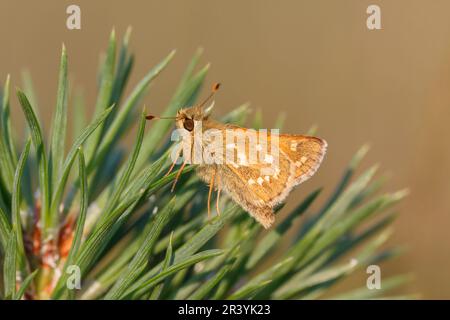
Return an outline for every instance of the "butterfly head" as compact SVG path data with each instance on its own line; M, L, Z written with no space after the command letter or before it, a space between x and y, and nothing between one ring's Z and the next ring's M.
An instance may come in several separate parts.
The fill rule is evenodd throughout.
M201 103L195 106L180 109L175 117L160 117L149 115L146 117L148 120L155 119L174 119L177 128L184 128L190 132L194 130L195 122L207 120L211 112L214 105L214 101L207 107L205 108L206 103L211 99L220 87L220 83L215 83L212 88L210 95Z
M177 113L175 120L176 118L176 127L179 128L183 128L189 131L193 131L195 122L198 121L202 121L206 119L207 117L204 111L201 107L197 106L193 106L195 107L191 107L180 109Z

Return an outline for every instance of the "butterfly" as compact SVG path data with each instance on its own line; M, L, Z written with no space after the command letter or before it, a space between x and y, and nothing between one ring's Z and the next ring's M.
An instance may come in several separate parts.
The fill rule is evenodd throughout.
M183 140L167 174L171 173L179 156L183 155L183 161L172 186L172 192L185 166L191 163L197 163L196 171L200 179L209 184L208 203L208 217L211 213L210 205L213 190L217 190L216 205L216 211L220 215L219 204L220 195L223 190L238 204L261 224L266 229L273 225L275 219L274 208L285 200L294 187L309 179L318 169L324 158L327 148L327 142L319 137L303 135L282 134L245 128L230 124L221 123L210 118L213 102L209 107L205 108L206 103L212 98L219 88L219 84L214 84L210 95L201 103L195 106L180 109L175 117L158 117L150 115L146 119L173 119L177 128L184 132L184 136L189 138ZM194 161L199 152L193 152L193 149L200 149L200 157L205 154L204 149L209 150L209 161ZM196 139L198 133L200 133L200 139Z

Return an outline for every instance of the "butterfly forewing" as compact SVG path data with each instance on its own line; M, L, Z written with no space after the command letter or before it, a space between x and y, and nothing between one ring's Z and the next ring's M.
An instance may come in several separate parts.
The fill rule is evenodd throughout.
M327 145L326 141L316 137L299 135L290 135L284 134L280 136L279 141L280 151L286 155L286 156L291 162L295 169L295 185L302 183L312 176L318 169L326 153Z

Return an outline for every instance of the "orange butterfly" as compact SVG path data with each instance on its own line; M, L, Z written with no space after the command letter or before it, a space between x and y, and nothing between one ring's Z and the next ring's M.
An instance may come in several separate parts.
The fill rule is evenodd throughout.
M217 190L216 210L220 214L219 205L220 191L224 191L237 203L267 229L275 222L274 207L283 202L294 187L310 178L318 169L326 152L327 144L325 140L311 136L282 134L261 132L215 121L209 118L212 107L204 108L205 104L219 88L219 84L215 84L211 93L205 101L196 106L180 109L175 117L164 119L175 119L177 129L184 131L184 136L189 138L182 141L176 157L183 155L184 159L175 179L172 190L186 164L191 163L198 163L197 173L202 180L209 184L208 205L208 215L210 215L210 206L212 190ZM196 162L194 158L199 154L194 142L197 141L201 157L207 149L210 161ZM146 119L163 118L148 115ZM174 161L167 174L173 170L176 158ZM195 138L200 130L200 140ZM269 144L271 152L267 151Z

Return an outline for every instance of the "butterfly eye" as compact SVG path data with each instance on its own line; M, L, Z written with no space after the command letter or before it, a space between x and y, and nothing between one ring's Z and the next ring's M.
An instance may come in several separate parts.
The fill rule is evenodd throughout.
M184 124L184 128L189 131L192 131L194 128L194 123L193 119L187 118L186 118L183 124Z

